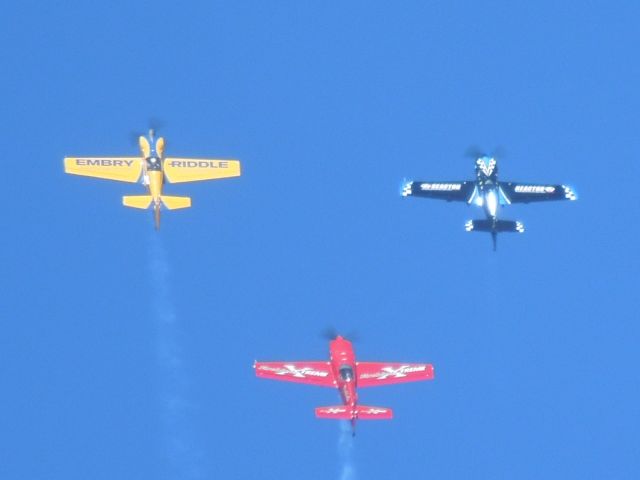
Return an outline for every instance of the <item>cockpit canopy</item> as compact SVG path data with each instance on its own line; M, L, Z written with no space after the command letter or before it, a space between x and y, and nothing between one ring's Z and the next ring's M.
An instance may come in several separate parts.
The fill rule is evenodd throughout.
M351 382L355 379L355 375L353 369L350 365L342 365L339 369L339 373L342 380L346 382Z
M147 163L147 169L150 170L160 170L161 168L161 162L160 158L157 157L152 155L146 159Z

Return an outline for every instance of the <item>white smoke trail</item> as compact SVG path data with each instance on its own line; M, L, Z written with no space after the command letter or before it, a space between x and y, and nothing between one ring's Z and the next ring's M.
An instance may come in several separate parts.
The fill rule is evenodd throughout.
M160 374L161 402L161 409L164 445L168 459L168 468L163 477L169 479L199 479L204 477L201 465L201 455L199 450L194 444L194 435L189 413L193 406L188 400L188 381L180 339L181 331L173 303L169 279L170 271L166 251L158 232L153 232L149 250L149 265L152 282L150 296L154 318L157 323L157 351Z
M339 480L356 480L356 474L355 463L353 458L354 440L351 424L349 421L343 421L339 421L340 427L340 433L338 443L338 451L340 459L341 467Z

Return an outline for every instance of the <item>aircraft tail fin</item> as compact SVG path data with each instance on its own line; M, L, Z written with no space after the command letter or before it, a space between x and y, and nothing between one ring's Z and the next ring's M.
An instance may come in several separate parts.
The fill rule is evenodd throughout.
M165 196L161 196L161 200L164 205L167 209L172 210L178 209L187 208L191 207L191 197L169 196Z
M354 419L367 420L390 419L393 417L393 413L390 408L382 407L377 407L358 405L353 409L344 405L337 406L319 407L315 410L316 418L347 420L356 420Z
M123 196L123 205L133 208L143 209L147 209L150 205L152 201L152 196L148 195L140 195L136 196Z
M501 220L492 220L488 219L486 220L469 220L465 225L465 229L469 232L474 231L495 233L512 232L523 233L525 229L521 221Z

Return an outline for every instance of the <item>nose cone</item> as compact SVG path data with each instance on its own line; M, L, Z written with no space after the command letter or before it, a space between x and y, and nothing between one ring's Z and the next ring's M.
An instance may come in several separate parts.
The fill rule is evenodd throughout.
M347 340L347 339L340 335L337 335L333 342L332 343L337 346L341 348L346 348L350 349L351 347L351 341Z
M330 342L330 347L331 355L333 359L338 359L342 361L347 361L353 357L353 350L351 342L338 335L334 340Z

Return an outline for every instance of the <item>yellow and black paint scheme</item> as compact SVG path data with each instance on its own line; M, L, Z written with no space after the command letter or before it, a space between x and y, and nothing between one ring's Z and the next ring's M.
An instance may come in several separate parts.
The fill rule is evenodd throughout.
M66 157L64 161L66 173L134 183L139 180L148 190L148 195L123 196L123 205L134 208L147 209L153 204L155 227L159 228L161 207L171 210L191 207L191 197L169 196L163 194L163 187L165 179L170 183L178 183L236 177L241 175L240 162L235 160L178 158L164 158L165 142L163 136L156 139L152 129L147 137L139 136L140 157Z

